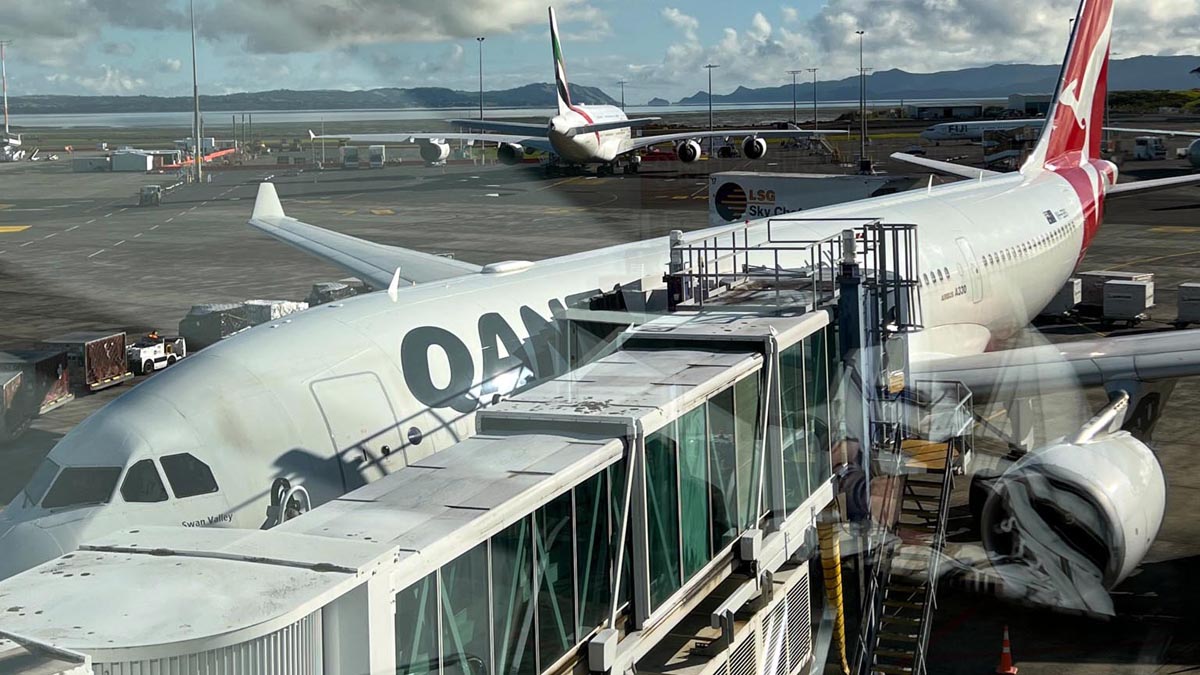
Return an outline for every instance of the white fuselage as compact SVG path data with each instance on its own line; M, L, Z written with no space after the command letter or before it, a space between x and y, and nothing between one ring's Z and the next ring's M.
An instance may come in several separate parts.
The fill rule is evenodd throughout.
M581 164L610 163L627 150L626 145L632 136L629 126L597 132L570 134L571 130L585 125L624 121L629 119L620 108L606 105L591 106L576 105L549 120L548 131L550 142L559 156L569 162Z
M548 259L513 274L476 274L399 289L394 302L387 293L368 294L290 316L289 321L260 326L196 354L115 400L64 437L49 454L57 464L129 467L139 460L188 451L211 466L220 487L219 493L149 504L124 504L119 489L107 504L50 513L17 497L0 520L0 578L74 548L80 541L133 525L183 523L256 528L263 525L270 487L278 477L304 483L316 505L474 434L473 412L501 394L564 369L552 318L554 309L618 286L661 277L669 261L666 237ZM792 241L822 239L849 225L810 218L880 219L917 224L924 327L913 347L916 357L983 352L992 338L1020 329L1044 307L1076 267L1083 240L1083 204L1066 180L1048 172L1031 177L1014 174L980 183L969 181L813 210L791 224L775 219L773 234ZM765 238L765 224L752 229L751 242ZM608 142L602 134L593 156L601 156ZM799 268L808 257L781 263Z
M998 120L960 122L949 122L933 125L921 133L921 139L938 142L945 141L982 141L986 133L1000 131L1007 131L1025 127L1029 127L1040 130L1045 125L1045 119L1039 118L1030 119Z

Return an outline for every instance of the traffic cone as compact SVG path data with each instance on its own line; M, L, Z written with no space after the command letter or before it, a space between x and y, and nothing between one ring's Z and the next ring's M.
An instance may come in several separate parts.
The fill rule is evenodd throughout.
M999 663L995 671L996 675L1017 675L1018 669L1013 665L1008 626L1005 624L1003 635L1002 650Z

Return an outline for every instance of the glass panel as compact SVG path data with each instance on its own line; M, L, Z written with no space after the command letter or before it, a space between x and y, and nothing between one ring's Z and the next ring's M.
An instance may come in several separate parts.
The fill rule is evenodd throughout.
M610 519L612 532L611 536L612 563L615 567L624 506L626 473L626 463L623 459L609 468L610 480ZM631 568L633 535L631 526L627 525L625 554L622 560L621 582L618 594L620 599L618 607L624 605L629 602L632 594L632 583Z
M577 559L579 563L578 595L581 636L600 626L606 621L611 599L610 572L613 563L607 514L608 487L606 473L602 472L580 484L575 490L575 521L577 536Z
M162 456L161 462L168 481L177 498L185 498L198 495L218 492L218 486L210 469L205 463L188 453L172 455Z
M536 558L540 583L537 596L538 614L538 649L541 670L545 670L575 644L574 559L572 528L572 501L570 493L565 493L537 511L536 520Z
M396 673L404 675L424 675L438 672L437 653L437 619L435 599L436 572L396 594L395 635Z
M683 564L683 575L686 579L697 573L711 558L709 527L709 491L707 461L707 430L704 405L684 414L679 419L679 439L680 497Z
M532 585L533 573L530 518L525 518L492 537L492 587L496 641L496 674L501 675L531 675L537 672L536 662L533 650L533 626Z
M648 549L651 607L656 608L681 586L679 524L676 463L671 427L667 427L646 437L646 486Z
M167 500L168 496L153 460L147 459L135 463L127 472L120 489L122 497L126 502L144 503L159 502Z
M825 331L821 331L807 338L803 342L805 349L805 387L808 415L808 425L810 436L810 485L814 488L824 482L831 475L828 379L828 362Z
M780 356L781 368L780 376L782 415L782 447L784 475L784 501L788 514L798 507L809 494L805 421L805 404L803 388L803 342L783 350Z
M741 380L735 386L735 434L738 480L738 495L740 532L756 526L760 515L758 500L762 450L760 427L760 374L756 373Z
M27 503L31 505L37 504L44 495L61 468L51 459L45 459L39 466L24 489Z
M47 509L107 503L112 496L122 469L118 467L69 467L62 470L43 500L42 506Z
M712 475L713 498L711 503L712 545L714 551L722 549L737 537L738 523L742 522L737 505L743 501L739 487L734 405L734 388L730 387L709 399L706 405L710 431L710 468Z
M442 630L441 635L443 675L486 675L491 672L491 649L489 620L488 545L484 542L443 567L441 573Z

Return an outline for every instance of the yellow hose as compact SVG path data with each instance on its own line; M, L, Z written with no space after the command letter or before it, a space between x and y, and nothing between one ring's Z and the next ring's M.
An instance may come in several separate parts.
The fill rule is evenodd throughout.
M818 532L826 599L835 609L835 618L833 630L833 639L836 646L842 672L847 675L850 671L847 657L846 638L839 540L834 522L818 522Z

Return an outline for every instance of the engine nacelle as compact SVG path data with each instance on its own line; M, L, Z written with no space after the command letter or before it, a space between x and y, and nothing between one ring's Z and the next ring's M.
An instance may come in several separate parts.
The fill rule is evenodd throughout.
M521 162L523 158L524 150L523 146L517 144L503 143L499 145L497 152L497 157L500 162L506 165L515 165Z
M689 139L681 142L677 144L675 150L679 161L686 163L691 163L697 161L701 155L701 149L700 145L697 141Z
M1189 145L1187 157L1192 167L1200 169L1200 140L1196 140Z
M765 140L756 136L749 136L742 141L741 148L743 156L748 159L755 160L760 159L765 156L767 149L767 145Z
M1025 455L992 483L980 522L983 544L994 566L1007 581L1015 580L1026 587L1005 589L1010 593L1045 605L1097 614L1112 614L1112 602L1106 591L1125 579L1144 558L1160 527L1165 509L1165 478L1152 450L1123 430L1079 445L1065 442ZM1024 569L1016 575L1005 573L1005 569Z
M449 157L450 151L449 145L440 141L433 140L426 142L419 143L419 150L421 158L427 163L435 163L443 161Z

